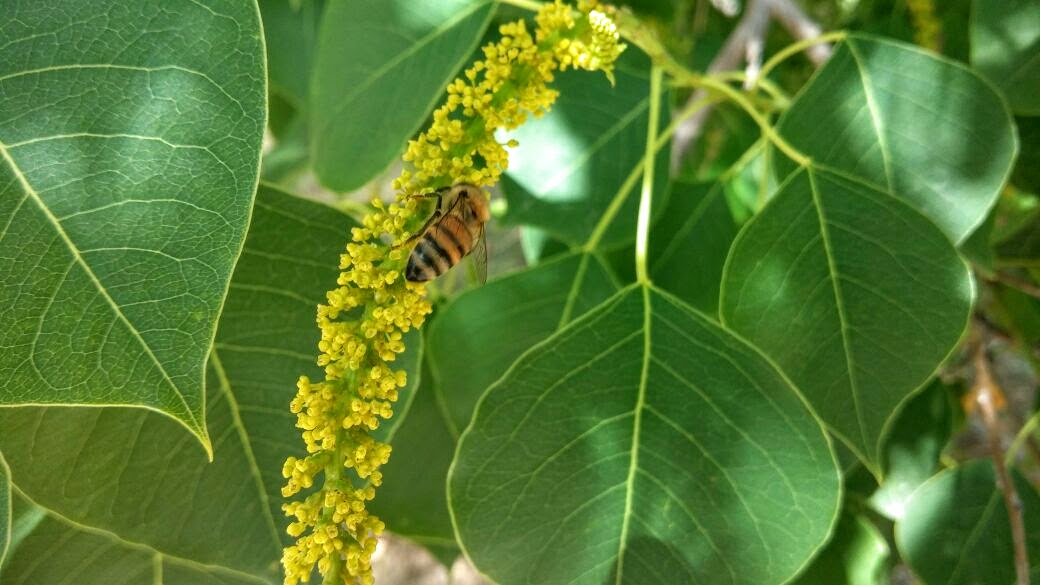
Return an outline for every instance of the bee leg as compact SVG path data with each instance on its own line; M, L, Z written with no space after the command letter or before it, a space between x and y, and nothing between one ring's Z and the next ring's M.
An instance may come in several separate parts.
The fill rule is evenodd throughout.
M392 249L397 249L411 245L413 242L426 233L427 229L442 215L442 211L439 209L440 205L440 201L438 201L438 208L430 216L421 228L418 230L406 240L393 246Z

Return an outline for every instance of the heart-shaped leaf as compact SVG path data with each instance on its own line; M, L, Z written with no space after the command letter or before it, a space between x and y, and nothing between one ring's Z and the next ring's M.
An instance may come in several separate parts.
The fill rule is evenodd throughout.
M419 128L443 93L445 86L473 51L488 25L496 4L489 0L444 0L418 3L411 0L341 0L329 4L322 21L311 87L311 146L314 169L323 183L331 189L346 191L362 186L399 156L405 143Z
M896 524L895 537L903 558L926 583L947 585L1010 584L1015 582L1013 547L1007 511L1001 493L996 487L996 479L992 461L977 460L943 471L921 486L913 495L906 508L906 515ZM1014 479L1021 502L1031 566L1035 575L1040 565L1040 499L1032 486L1016 475Z
M0 37L0 203L0 306L0 372L4 377L0 405L74 404L143 406L173 416L209 445L204 417L204 366L234 264L241 248L253 200L264 124L265 70L259 18L253 2L189 3L176 4L155 0L126 3L112 0L100 3L41 1L7 3Z
M971 19L971 64L993 80L1004 93L1016 113L1024 115L1040 115L1040 4L1032 0L974 0L972 4L973 12Z
M973 285L966 265L936 226L897 198L832 172L809 168L793 173L766 207L747 224L734 243L726 266L720 304L722 322L769 354L790 377L832 431L851 447L875 475L880 475L880 444L896 411L912 392L923 385L956 344L967 324L973 299Z
M964 66L901 43L859 35L850 35L798 96L780 120L778 128L783 137L818 165L826 165L867 181L898 196L934 221L954 242L960 243L981 223L1007 180L1017 149L1013 123L1004 101L991 85ZM777 155L777 176L782 179L793 169L791 161Z
M630 50L623 53L616 70L616 85L612 87L603 76L589 78L589 72L574 70L559 74L553 85L561 94L549 113L508 135L519 140L519 147L510 150L509 170L503 175L502 188L508 202L506 221L540 227L552 236L573 244L583 244L592 233L600 218L631 171L640 166L645 150L649 105L649 59ZM638 186L632 186L627 199L603 237L603 247L634 240L638 196ZM660 176L667 174L668 148L657 155L655 172ZM661 128L667 124L670 95L662 96ZM661 181L654 194L654 201L664 204L666 183Z
M579 584L692 582L778 584L791 578L823 543L836 519L839 503L839 474L824 431L780 372L755 349L665 293L634 284L529 351L485 395L460 443L449 479L450 506L460 543L480 570L501 583Z
M314 309L337 279L339 254L355 223L337 210L264 187L258 194L249 236L234 275L210 361L206 415L214 434L214 462L209 463L187 433L167 418L139 409L105 408L28 408L0 409L0 448L10 465L14 484L40 507L94 531L110 533L131 544L149 547L171 560L211 566L271 581L276 579L281 548L289 539L283 530L287 522L281 510L282 463L287 455L299 455L303 448L293 414L288 411L298 374L321 376L315 360L318 331L314 324ZM417 345L408 351L411 383L417 381Z
M456 438L469 421L476 403L489 386L503 374L524 351L554 333L559 327L587 311L612 295L617 289L606 269L597 257L586 253L575 253L555 258L537 266L490 282L483 287L466 291L440 312L429 331L429 355L435 386L449 415L452 432Z

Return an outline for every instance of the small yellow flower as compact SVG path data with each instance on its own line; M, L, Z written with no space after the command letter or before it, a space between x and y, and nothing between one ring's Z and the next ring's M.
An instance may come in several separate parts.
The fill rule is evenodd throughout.
M490 187L508 166L507 146L517 147L515 139L500 144L495 137L496 128L515 129L531 115L539 116L549 110L558 93L549 87L556 72L572 68L601 70L611 77L613 63L624 47L606 9L585 1L579 14L558 0L545 6L536 17L537 28L532 36L523 20L500 26L501 40L483 47L484 59L475 63L447 87L446 102L434 112L432 126L409 144L403 158L409 165L393 184L402 193L394 204L373 200L372 209L353 231L341 260L337 287L327 293L326 303L317 307L317 323L321 331L317 363L324 368L325 379L319 383L301 376L290 408L297 418L307 455L287 458L281 473L286 480L281 494L288 499L318 485L302 499L285 504L282 509L293 519L286 531L297 540L282 553L286 585L308 581L315 567L327 579L347 585L372 584L371 557L384 524L365 509L382 480L381 466L388 461L392 448L368 434L393 415L392 406L407 381L406 373L391 366L404 349L403 334L420 326L431 311L424 285L404 280L407 251L387 243L403 243L426 219L413 195L428 192L462 181Z

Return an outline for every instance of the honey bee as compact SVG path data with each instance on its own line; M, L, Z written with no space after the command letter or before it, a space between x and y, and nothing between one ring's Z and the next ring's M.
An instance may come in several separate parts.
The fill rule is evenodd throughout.
M430 281L446 272L468 255L472 254L478 278L481 283L486 282L487 266L487 257L485 233L485 225L490 216L487 199L479 187L465 183L459 183L424 197L437 197L437 207L424 226L409 241L418 239L408 258L406 277L407 281L420 282Z

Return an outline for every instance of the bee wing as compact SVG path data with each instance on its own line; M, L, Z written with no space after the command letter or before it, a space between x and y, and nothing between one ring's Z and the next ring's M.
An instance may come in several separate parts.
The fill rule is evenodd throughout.
M472 260L476 273L478 282L482 285L486 283L487 277L487 256L486 233L484 225L481 225L479 235L471 253Z

